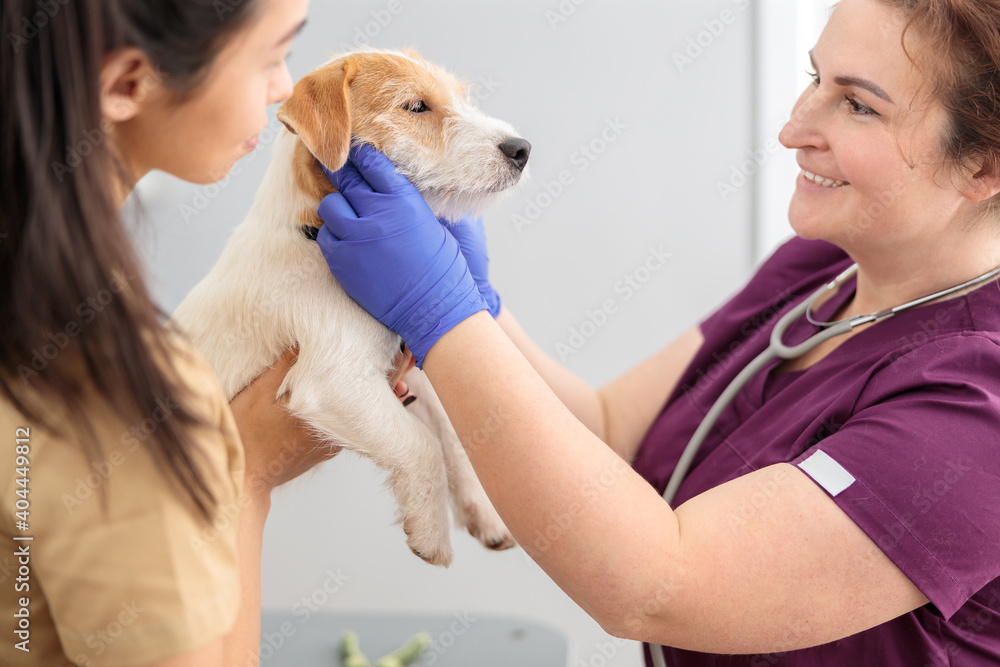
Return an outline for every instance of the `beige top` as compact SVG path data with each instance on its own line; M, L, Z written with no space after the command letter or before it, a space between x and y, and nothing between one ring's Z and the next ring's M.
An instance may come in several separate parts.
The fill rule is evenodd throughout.
M244 454L233 417L220 384L205 360L185 344L195 357L170 359L182 378L188 379L199 399L194 407L219 426L195 438L205 453L202 468L220 504L213 524L205 523L152 456L144 441L177 405L166 397L142 424L127 425L90 391L88 403L105 455L102 461L88 462L79 443L57 438L38 425L30 424L8 402L0 400L0 520L0 665L59 667L78 664L92 667L141 665L196 649L224 635L234 625L239 603L236 527L243 484ZM101 489L107 492L107 513L102 512ZM27 632L18 636L18 624L27 625ZM28 502L27 514L18 514Z

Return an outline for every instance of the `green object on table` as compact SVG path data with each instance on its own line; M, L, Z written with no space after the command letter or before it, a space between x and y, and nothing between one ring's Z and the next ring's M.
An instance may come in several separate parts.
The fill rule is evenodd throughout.
M377 660L374 667L405 667L415 661L431 645L432 640L429 634L425 632L413 636L399 649ZM354 632L349 630L344 632L342 645L343 667L372 667L371 663L361 650L359 636Z
M425 633L420 633L415 635L402 647L389 655L382 657L376 662L375 667L404 667L415 661L426 649L430 647L432 640L429 634Z
M342 648L343 664L344 667L371 667L371 661L360 651L360 644L358 636L355 632L349 630L344 632Z

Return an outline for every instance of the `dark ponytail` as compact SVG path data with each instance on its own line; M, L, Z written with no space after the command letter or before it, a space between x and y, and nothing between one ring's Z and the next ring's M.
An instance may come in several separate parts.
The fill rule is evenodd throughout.
M83 384L68 362L75 359L98 394L131 426L162 412L163 400L179 405L146 442L206 518L216 503L190 445L189 430L204 423L189 407L189 391L169 366L177 351L166 328L167 316L151 298L132 238L119 217L114 188L134 181L118 161L100 110L99 79L102 57L113 49L132 45L146 53L166 84L180 97L196 88L228 38L250 21L256 0L3 0L0 10L0 98L0 308L0 395L32 421L80 444L91 459L101 456L96 433L84 408ZM68 422L52 423L53 406L66 410ZM44 403L26 400L29 395L43 397Z

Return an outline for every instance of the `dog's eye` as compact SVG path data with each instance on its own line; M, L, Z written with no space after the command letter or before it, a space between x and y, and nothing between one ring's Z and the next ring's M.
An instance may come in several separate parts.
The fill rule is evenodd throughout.
M412 113L423 113L429 111L427 106L423 100L412 103L405 108Z

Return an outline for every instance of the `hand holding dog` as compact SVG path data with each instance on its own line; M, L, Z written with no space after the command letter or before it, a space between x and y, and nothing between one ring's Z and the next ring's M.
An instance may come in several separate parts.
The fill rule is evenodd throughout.
M367 145L352 146L348 162L336 173L327 172L338 192L323 198L318 211L324 222L317 241L332 272L347 293L378 320L403 338L420 368L427 353L437 340L459 323L477 312L490 309L477 287L458 241L440 224L419 192L384 155Z
M333 457L341 451L339 447L331 449L314 437L304 422L287 411L287 395L275 402L274 397L285 377L297 359L298 349L289 349L271 366L234 397L230 405L244 448L246 465L245 484L247 492L253 494L269 494L272 489L299 476L316 465ZM397 355L393 372L388 381L402 402L411 396L403 379L404 375L413 365L413 357L408 350Z
M469 217L463 219L458 222L449 224L442 222L450 233L455 237L468 264L470 272L477 285L479 291L488 304L490 313L495 319L501 311L501 300L498 294L491 284L488 277L488 270L489 260L484 226L482 218Z

